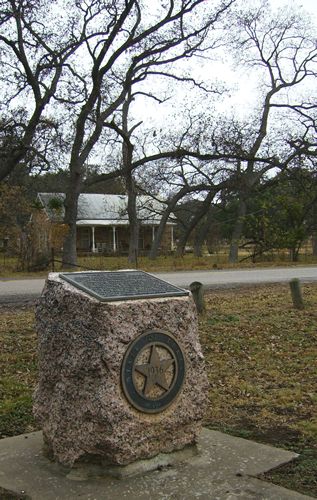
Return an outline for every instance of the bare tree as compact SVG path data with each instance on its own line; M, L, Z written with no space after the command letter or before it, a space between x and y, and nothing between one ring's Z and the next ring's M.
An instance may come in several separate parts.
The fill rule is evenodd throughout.
M1 53L0 76L2 82L0 104L2 111L2 121L0 141L0 181L7 177L20 162L31 161L31 166L48 165L49 160L47 154L49 145L55 137L57 122L47 108L55 95L69 60L86 39L85 29L76 21L76 17L68 18L64 23L61 18L59 23L54 22L57 8L61 10L65 7L65 2L61 0L50 2L46 0L31 1L27 0L0 0L0 47ZM90 23L88 17L84 24Z
M273 149L270 145L270 127L274 121L284 121L281 130L284 143L284 150L282 154L279 147L274 144L276 156L280 155L280 164L285 166L297 155L305 150L305 141L297 141L298 148L290 147L289 133L285 120L289 122L289 129L293 128L291 115L285 116L279 115L277 111L285 106L295 109L296 105L293 97L296 86L304 90L303 82L316 75L317 52L314 38L311 33L307 21L297 13L281 12L274 14L270 11L268 3L264 0L259 7L253 7L247 12L236 17L236 26L238 34L234 41L235 45L241 56L242 63L247 65L252 71L257 71L262 85L262 101L259 112L254 109L253 130L249 130L245 148L249 159L242 163L238 164L237 177L239 184L235 189L239 194L239 203L236 223L233 232L229 257L229 262L236 262L238 258L238 245L242 233L244 217L246 213L246 201L254 185L268 170L267 166L263 167L254 160L256 155L264 155L266 150ZM301 138L304 139L307 129L303 129ZM296 106L299 112L301 106Z
M124 182L125 190L128 197L127 211L129 222L130 237L129 240L129 250L128 259L130 263L135 264L137 259L138 250L139 228L139 223L137 211L137 195L138 191L134 176L133 157L134 147L131 136L134 131L141 123L137 123L129 128L129 108L135 96L131 93L131 86L122 105L121 122L120 126L113 121L104 124L108 128L115 132L121 140L121 149L122 155L120 176Z
M117 114L133 92L133 88L150 77L161 76L168 78L178 77L170 69L172 65L208 48L209 33L234 0L228 0L217 5L208 0L169 1L158 5L154 15L150 10L150 6L137 0L117 1L107 1L107 9L102 11L103 20L99 27L98 42L88 43L86 57L90 58L90 72L85 74L82 94L83 100L76 117L69 168L70 172L65 203L65 221L68 225L69 231L64 244L63 262L76 263L76 222L78 197L81 189L83 166L99 140L107 124L117 123ZM100 2L96 1L90 11L98 5L99 10L96 14L95 21L101 11ZM119 164L117 171L111 173L112 176L121 175L122 169ZM127 142L125 148L127 153Z
M166 200L166 209L164 213L151 250L151 257L155 258L157 254L164 223L176 208L188 195L197 197L197 213L193 212L184 223L184 229L178 243L177 254L182 256L189 237L203 218L208 212L217 194L225 190L229 192L236 191L240 184L244 185L244 179L236 166L252 160L256 162L260 174L276 167L282 168L277 157L266 153L263 157L259 156L252 157L242 138L232 132L225 121L221 120L218 124L214 125L210 118L201 117L198 129L191 128L183 138L185 143L183 148L179 148L179 161L177 165L170 164L168 169L166 165L151 173L155 184L161 186L163 191L170 193ZM254 177L248 176L254 183L259 173L254 173ZM241 128L237 127L237 131L241 132Z

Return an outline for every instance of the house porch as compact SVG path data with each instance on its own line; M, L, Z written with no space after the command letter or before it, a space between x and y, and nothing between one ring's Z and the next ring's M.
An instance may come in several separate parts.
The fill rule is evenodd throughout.
M107 254L124 254L128 253L129 247L129 229L128 225L120 225L86 226L82 225L77 227L77 250L80 252L87 252ZM150 250L157 226L151 225L141 225L139 232L139 250L146 252ZM173 225L169 225L166 229L161 246L163 251L169 251L174 249Z

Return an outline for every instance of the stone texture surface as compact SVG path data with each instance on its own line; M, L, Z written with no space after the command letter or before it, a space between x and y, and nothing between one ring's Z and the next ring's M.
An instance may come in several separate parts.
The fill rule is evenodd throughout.
M39 382L34 397L34 414L42 425L47 453L61 464L71 466L83 460L99 460L104 464L125 465L139 459L149 458L160 453L168 453L196 443L206 407L208 386L201 349L198 337L196 312L192 297L182 297L112 302L100 302L62 280L57 273L50 273L36 310L39 353ZM182 347L185 355L187 373L180 396L165 410L157 414L145 414L135 409L129 404L122 391L120 381L122 359L131 341L144 332L153 329L159 329L171 333Z

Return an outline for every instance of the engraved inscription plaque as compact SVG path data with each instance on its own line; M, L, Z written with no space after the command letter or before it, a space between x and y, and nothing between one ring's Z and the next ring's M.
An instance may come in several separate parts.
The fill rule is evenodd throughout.
M184 296L189 295L188 291L177 287L146 272L134 270L129 271L105 271L69 273L60 273L60 277L85 292L101 301L112 301L163 297Z
M185 377L185 360L181 347L173 336L166 332L156 330L146 332L135 339L130 345L124 357L121 370L121 379L123 391L130 404L140 411L146 413L158 413L164 410L173 402L180 393Z

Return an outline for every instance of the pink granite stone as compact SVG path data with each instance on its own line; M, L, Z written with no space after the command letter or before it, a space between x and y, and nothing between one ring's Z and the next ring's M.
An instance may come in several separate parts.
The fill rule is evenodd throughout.
M191 296L106 302L101 302L62 280L57 273L50 273L36 310L39 357L39 382L34 397L34 415L42 425L45 443L50 457L62 464L72 467L77 461L99 459L104 464L125 465L139 459L149 458L161 453L166 453L181 449L188 445L195 444L206 409L208 384L198 335L195 305ZM183 386L178 396L167 409L155 414L147 414L134 408L127 400L121 386L121 365L129 344L142 333L156 329L163 330L173 335L181 347L185 356L186 374Z

